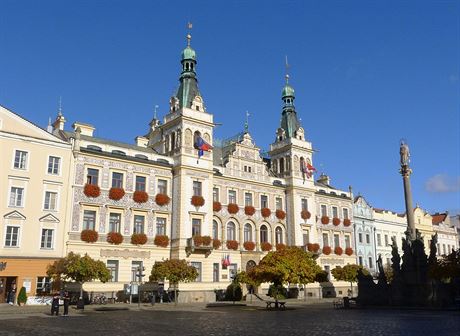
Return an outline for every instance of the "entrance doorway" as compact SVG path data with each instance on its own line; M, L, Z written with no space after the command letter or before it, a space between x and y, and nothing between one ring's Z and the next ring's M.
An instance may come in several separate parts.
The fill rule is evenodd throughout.
M0 277L0 303L3 303L8 302L8 298L10 298L10 302L11 301L15 303L18 292L17 285L17 277Z

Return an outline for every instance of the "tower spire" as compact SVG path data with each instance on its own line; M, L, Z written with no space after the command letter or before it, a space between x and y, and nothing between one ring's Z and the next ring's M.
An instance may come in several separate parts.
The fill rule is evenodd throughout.
M62 96L60 96L59 99L58 115L58 116L62 116Z
M283 86L282 95L283 105L281 123L281 127L284 131L284 133L287 138L294 137L296 132L301 126L296 113L294 104L295 96L295 92L293 88L289 83L290 76L289 75L289 71L290 65L289 65L287 56L285 56L285 80L286 82L284 88Z

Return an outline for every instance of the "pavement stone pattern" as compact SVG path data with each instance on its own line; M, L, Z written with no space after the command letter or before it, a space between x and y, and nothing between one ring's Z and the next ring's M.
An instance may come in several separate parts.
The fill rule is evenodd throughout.
M372 308L366 309L334 309L331 302L320 303L288 302L286 311L268 310L258 302L245 306L227 306L206 308L205 304L181 304L177 306L170 304L142 305L140 310L134 305L86 306L84 311L77 311L71 308L69 317L50 317L49 307L0 307L0 335L16 336L21 335L132 335L181 335L220 336L241 335L262 336L281 335L373 335L377 336L410 335L424 336L429 335L445 336L460 335L460 311L445 310L387 309ZM96 311L101 307L105 308L130 310Z

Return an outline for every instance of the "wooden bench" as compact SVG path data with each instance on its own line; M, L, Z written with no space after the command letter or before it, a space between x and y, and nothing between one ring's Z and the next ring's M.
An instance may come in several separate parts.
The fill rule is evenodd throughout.
M276 301L266 301L266 308L269 309L267 308L272 308L273 305L273 308L276 307ZM284 309L286 308L285 306L286 302L284 301L278 301L278 304L280 309Z

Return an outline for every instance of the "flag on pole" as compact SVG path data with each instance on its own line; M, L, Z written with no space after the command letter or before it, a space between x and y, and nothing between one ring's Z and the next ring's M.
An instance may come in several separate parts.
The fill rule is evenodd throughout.
M198 160L204 153L204 151L210 151L213 147L203 139L201 138L203 137L199 136L196 138L195 147L197 150L198 148Z
M301 170L305 175L306 173L307 178L309 178L316 172L316 168L315 168L308 162L303 161L302 164Z

